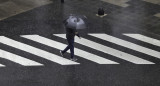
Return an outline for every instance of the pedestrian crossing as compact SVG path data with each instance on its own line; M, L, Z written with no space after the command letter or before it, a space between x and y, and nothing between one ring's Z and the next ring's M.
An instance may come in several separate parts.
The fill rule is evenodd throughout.
M106 34L88 34L90 35L98 38L103 40L111 42L116 44L127 48L132 49L139 52L153 56L157 58L160 58L160 52L147 48L133 43L120 39Z
M127 52L121 51L117 49L103 44L98 41L94 41L85 37L80 39L76 38L74 42L83 46L88 47L97 51L97 52L101 52L107 55L100 56L93 53L86 49L79 47L78 49L75 45L75 56L79 56L78 57L89 61L98 64L120 64L120 62L112 60L107 57L109 55L113 56L115 58L121 59L133 64L155 64L155 63L144 58L139 57L135 55L131 54ZM68 59L70 58L66 58L62 57L59 53L58 55L54 53L49 52L40 48L38 48L31 44L30 45L24 42L22 42L15 40L15 39L3 36L0 36L0 43L5 45L11 47L15 48L30 54L36 55L36 59L43 58L44 60L48 60L52 62L56 63L60 65L79 65L84 63L82 62L75 62ZM99 33L95 34L88 34L89 36L100 39L101 40L106 41L112 43L117 45L115 46L121 46L128 49L133 50L137 52L142 53L150 57L151 59L152 57L155 58L160 59L160 52L153 49L151 49L147 47L141 46L137 44L125 40L121 38L115 37L114 36L103 33ZM26 39L30 41L34 41L35 43L39 43L46 46L59 50L63 50L67 45L68 44L57 41L57 39L54 40L50 38L38 35L22 35L19 37L16 38L22 38ZM0 58L6 59L23 66L45 66L45 65L39 62L37 62L31 59L29 59L23 56L18 55L2 49L0 49ZM128 34L126 33L121 35L127 36L132 39L136 39L136 40L151 44L158 47L160 46L160 40L147 36L140 34ZM65 35L66 34L54 34L52 35L58 38L61 38L61 40L66 40ZM0 67L5 67L6 65L0 63ZM70 53L69 51L66 53Z
M75 51L75 55L79 56L85 59L95 62L99 64L117 64L117 62L112 61L101 57L91 53L84 51L86 50L82 50L80 49L76 48L74 49ZM68 45L64 44L63 44L59 42L53 41L55 40L50 40L41 36L35 35L29 35L25 36L22 37L38 42L49 46L57 49L62 50ZM41 41L42 40L44 41Z
M54 54L48 52L34 47L23 43L19 42L3 36L1 36L0 39L1 39L0 42L1 43L8 45L15 48L19 49L23 51L25 51L32 54L36 55L45 59L58 63L62 65L63 65L78 64L79 64L79 63L71 61L71 60L66 59Z
M43 66L43 64L30 60L25 58L12 53L5 51L0 49L0 57L14 62L24 66Z
M136 64L154 64L152 62L139 58L130 54L125 53L115 49L108 47L98 43L88 40L84 38L82 39L78 39L74 41L83 45L85 44L89 44L84 46L86 46L90 47L94 49L98 50L107 54L109 54L117 57L128 61ZM63 38L65 38L65 35L55 35ZM107 37L105 36L102 37L103 39ZM95 33L94 35L96 35Z
M150 44L160 47L160 41L156 39L149 37L139 34L123 34L123 35L136 39Z

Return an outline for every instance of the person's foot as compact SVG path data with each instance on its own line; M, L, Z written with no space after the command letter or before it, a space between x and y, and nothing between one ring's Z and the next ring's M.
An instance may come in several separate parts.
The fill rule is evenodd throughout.
M63 56L63 54L61 50L60 51L61 56Z
M75 61L79 60L76 58L71 58L70 60Z

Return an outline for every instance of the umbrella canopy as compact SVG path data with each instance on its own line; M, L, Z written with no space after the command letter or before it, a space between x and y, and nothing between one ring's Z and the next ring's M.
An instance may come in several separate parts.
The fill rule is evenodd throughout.
M65 22L66 22L65 26L66 28L77 29L77 30L81 29L85 29L89 26L87 26L87 22L86 19L88 19L84 16L70 15L69 18L67 18Z
M72 15L74 14L70 15L65 21L64 19L64 23L66 30L68 28L73 29L77 29L75 30L79 32L78 33L82 36L84 36L88 34L87 32L88 30L87 31L88 27L87 17L86 16L78 15Z

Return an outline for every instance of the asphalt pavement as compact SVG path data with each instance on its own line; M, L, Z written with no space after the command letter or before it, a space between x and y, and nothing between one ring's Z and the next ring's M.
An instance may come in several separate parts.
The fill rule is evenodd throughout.
M21 0L0 0L0 62L0 86L156 86L160 84L159 77L160 65L160 16L160 0L118 0L120 1L112 0L64 0L63 4L58 0L29 0L25 1ZM65 36L65 30L63 24L63 20L67 18L70 14L85 15L88 20L89 28L87 29L88 35L82 35L82 39L75 38L75 57L79 59L75 62L70 60L70 53L68 52L62 57L59 52L67 46L67 42ZM99 7L103 7L107 15L103 17L96 16Z

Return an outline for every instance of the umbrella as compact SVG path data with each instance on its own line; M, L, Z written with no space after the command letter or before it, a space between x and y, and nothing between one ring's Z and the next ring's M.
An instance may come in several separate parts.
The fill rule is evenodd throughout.
M84 16L80 15L73 15L73 14L69 16L64 22L65 28L67 29L68 28L72 29L76 29L82 37L82 35L87 35L87 30L88 26L87 17L83 15Z
M86 19L87 21L87 17L83 16L74 15L70 15L65 21L65 27L68 28L79 30L80 29L87 29L88 28L87 23Z

